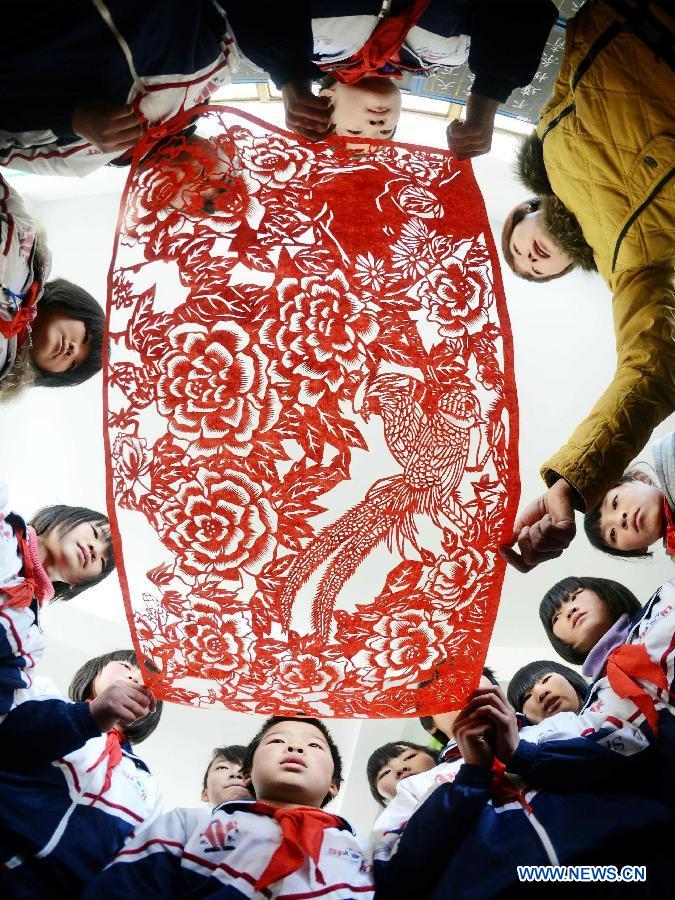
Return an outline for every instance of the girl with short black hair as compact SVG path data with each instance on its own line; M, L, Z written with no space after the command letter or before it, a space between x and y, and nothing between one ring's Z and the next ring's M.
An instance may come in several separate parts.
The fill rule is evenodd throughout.
M0 854L5 863L0 872L0 891L4 896L45 898L78 896L86 884L105 867L135 829L152 820L162 811L159 787L145 763L132 750L157 728L162 706L143 683L135 651L122 648L88 660L73 676L67 700L48 679L38 678L17 697L17 704L0 724Z

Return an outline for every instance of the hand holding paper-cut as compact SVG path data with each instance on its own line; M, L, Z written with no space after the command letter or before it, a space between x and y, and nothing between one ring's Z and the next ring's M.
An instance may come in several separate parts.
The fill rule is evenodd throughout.
M101 101L85 101L77 103L73 111L72 128L74 133L86 139L98 149L103 152L119 151L120 153L133 147L143 134L143 126L136 112L129 106L112 105Z
M514 531L510 542L500 548L500 553L507 562L523 573L529 572L541 563L559 557L574 539L576 532L575 515L570 485L563 479L559 479L547 492L525 507L518 516L514 525ZM513 548L514 543L518 545L518 552Z

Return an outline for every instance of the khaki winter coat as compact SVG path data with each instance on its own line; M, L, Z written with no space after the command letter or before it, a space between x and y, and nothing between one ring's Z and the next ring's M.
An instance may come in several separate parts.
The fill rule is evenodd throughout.
M611 384L567 442L542 468L542 475L550 486L560 475L574 486L588 510L597 504L647 442L654 427L675 410L675 77L672 71L674 22L655 4L640 5L654 18L661 40L670 37L670 60L663 59L629 28L608 3L590 0L568 26L564 61L551 99L536 130L543 143L543 158L552 191L577 218L600 273L612 290L618 366Z

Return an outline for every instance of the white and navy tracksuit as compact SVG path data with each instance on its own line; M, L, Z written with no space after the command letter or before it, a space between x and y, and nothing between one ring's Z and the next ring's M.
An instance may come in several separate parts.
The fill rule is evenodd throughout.
M159 788L143 762L134 755L128 742L122 745L122 761L112 769L111 785L103 791L108 758L100 758L106 746L107 734L102 736L91 715L88 703L73 703L62 697L51 682L34 674L46 647L39 619L39 606L36 600L26 607L3 605L2 588L21 584L23 560L19 555L16 534L7 518L9 510L6 486L0 483L0 898L56 898L77 896L81 887L107 864L133 830L160 813Z
M108 863L133 831L159 815L162 806L158 785L143 761L136 756L128 742L122 744L122 760L113 768L109 787L104 791L107 759L104 754L107 736L100 733L89 710L89 704L66 701L48 680L38 678L31 691L19 692L17 705L0 724L0 897L34 898L77 897L82 889Z
M670 840L675 825L672 759L675 743L672 695L642 680L638 683L652 696L659 721L658 739L633 701L617 697L604 676L593 685L581 714L562 713L520 730L521 742L508 764L508 772L517 777L514 794L497 796L492 772L456 760L402 781L395 798L376 822L373 836L374 868L378 899L410 898L484 897L519 889L515 865L572 864L647 864L652 885L645 888L646 896L666 895L672 855ZM634 620L626 643L643 644L652 660L663 669L672 693L675 650L675 581L661 587Z
M519 0L431 0L419 20L408 33L400 54L402 71L431 72L459 65L467 61L475 77L471 91L504 102L516 87L529 84L537 70L549 33L556 20L557 8L548 0L539 0L535 3ZM408 0L314 0L268 4L262 23L257 7L246 0L226 0L229 21L242 53L268 74L279 88L288 83L319 78L360 51L377 26L382 13L397 14L408 4ZM386 66L378 75L390 75Z
M281 830L276 821L253 810L253 801L231 801L220 805L212 811L197 809L176 809L162 816L133 837L105 871L94 880L84 894L85 900L105 900L139 898L217 898L221 900L243 900L247 898L316 898L322 900L371 900L373 895L372 872L363 848L345 821L342 827L326 828L317 867L307 856L299 869L259 892L253 887L281 843Z
M120 152L103 153L72 131L73 112L78 101L96 100L115 105L136 104L147 123L155 125L208 99L215 90L231 81L231 72L237 68L237 53L219 5L209 0L85 0L68 3L14 1L2 4L3 52L0 56L0 164L40 174L85 175L120 156Z
M48 258L38 261L37 254L38 241L36 224L28 213L20 196L0 175L0 320L11 321L21 306L36 276L43 285L48 275ZM19 348L16 336L6 338L0 332L0 387L3 378L12 368ZM42 255L46 256L46 248Z

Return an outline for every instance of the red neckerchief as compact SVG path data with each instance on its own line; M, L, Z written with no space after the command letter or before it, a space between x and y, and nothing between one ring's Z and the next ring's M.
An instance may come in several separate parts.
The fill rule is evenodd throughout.
M517 788L512 784L506 776L506 766L496 757L494 757L492 767L493 778L489 790L490 796L494 803L498 805L502 805L508 802L518 801L522 805L529 811L529 805L525 799L524 791Z
M352 84L369 75L377 74L380 69L397 56L409 31L416 25L431 0L414 0L408 7L396 15L382 20L376 27L362 48L349 59L318 67L328 72L337 80L344 84ZM401 77L401 73L392 72L393 77Z
M103 787L90 803L92 805L107 792L111 784L113 770L120 762L122 758L122 750L121 746L126 739L125 735L114 728L107 733L105 746L101 754L93 764L86 771L91 773L105 758L106 766Z
M607 660L606 673L611 688L621 698L630 699L644 715L654 734L658 735L659 725L654 700L637 681L637 679L650 682L658 689L669 692L669 686L665 673L661 667L650 658L644 644L625 644L612 651Z
M330 827L343 828L344 824L340 818L313 807L278 808L266 803L255 801L248 809L275 819L279 823L282 834L282 841L253 887L258 891L296 871L303 865L306 855L314 861L317 881L321 884L326 883L318 867L318 863L325 829Z
M37 300L41 287L41 283L35 278L29 288L24 298L21 306L11 320L7 321L0 319L0 333L4 338L9 339L16 336L19 347L23 343L31 321L35 314Z
M675 522L672 510L665 496L663 500L664 508L664 515L666 527L665 530L664 538L666 550L669 555L675 556Z
M3 586L0 591L6 596L0 606L23 608L30 606L34 598L42 605L43 601L54 596L53 586L44 572L36 571L31 552L30 539L28 533L19 528L15 528L15 534L18 545L18 552L23 561L23 581L16 585L10 586Z

